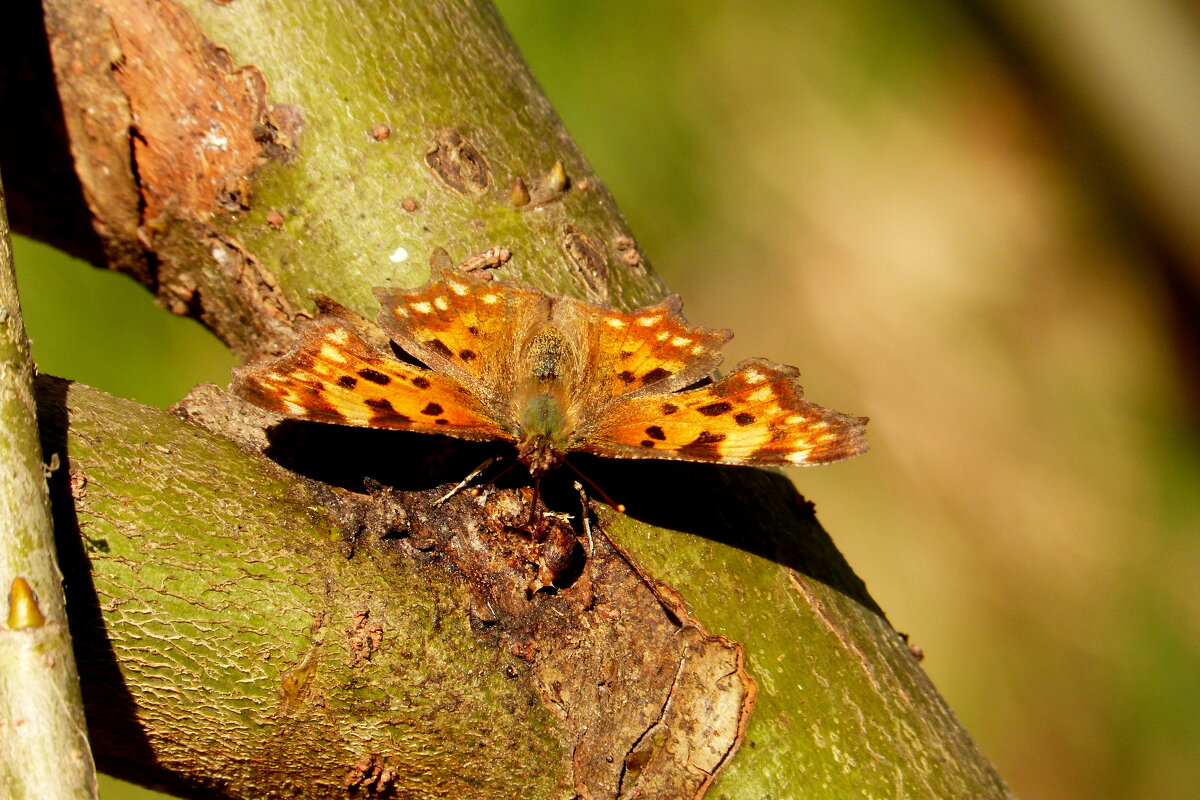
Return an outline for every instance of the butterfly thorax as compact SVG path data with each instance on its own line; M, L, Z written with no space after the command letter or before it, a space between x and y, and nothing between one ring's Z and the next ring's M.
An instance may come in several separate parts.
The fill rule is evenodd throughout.
M571 428L567 410L571 387L576 371L576 357L569 341L560 330L549 324L541 324L533 330L520 349L515 397L519 430L518 455L534 475L540 474L554 465L568 449Z

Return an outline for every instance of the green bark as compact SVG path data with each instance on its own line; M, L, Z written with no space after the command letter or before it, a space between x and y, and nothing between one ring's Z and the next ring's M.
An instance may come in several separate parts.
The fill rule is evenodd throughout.
M520 538L502 511L512 492L434 507L430 471L443 459L437 444L281 426L267 451L331 488L296 477L210 433L132 404L48 383L43 423L76 480L58 487L60 515L77 520L80 538L64 540L81 587L70 604L81 645L85 692L101 765L128 778L191 788L217 786L231 796L329 796L388 787L399 796L698 796L745 798L810 796L1005 797L1005 788L790 484L764 471L650 463L596 463L594 477L629 506L630 516L597 515L585 565L556 595L538 591L549 545ZM46 13L67 128L87 204L111 264L144 281L173 311L197 315L242 355L279 350L321 293L372 318L372 286L420 284L441 247L457 262L500 245L513 252L500 274L551 291L636 307L663 293L610 197L549 108L492 8L478 2L433 2L239 3L51 0ZM187 405L188 417L261 450L266 440L235 420L248 412L208 395ZM366 496L363 474L422 491Z
M17 291L3 190L0 186L0 588L9 595L0 629L0 794L13 800L67 800L96 796L96 781L89 747L59 570L56 562L53 532L33 399L33 369Z
M452 573L421 563L420 553L395 541L365 536L351 559L344 543L355 534L354 515L333 494L174 416L59 380L42 378L38 387L45 451L59 454L63 465L54 482L55 509L89 717L98 759L105 770L125 779L193 795L215 788L237 797L343 797L349 780L392 768L397 777L385 782L399 797L462 797L551 796L561 777L548 714L526 681L513 680L503 669L529 671L518 658L498 651L473 633L468 599Z

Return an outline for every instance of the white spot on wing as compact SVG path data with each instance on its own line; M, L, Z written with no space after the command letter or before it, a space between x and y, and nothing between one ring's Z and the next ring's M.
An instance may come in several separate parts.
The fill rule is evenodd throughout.
M490 305L497 303L499 299L499 296L493 293L489 293L481 298L484 303Z
M469 290L467 286L461 283L453 281L448 282L448 284L451 289L456 295L463 296L467 294Z
M422 314L428 314L432 312L432 307L430 303L425 301L412 303L411 306L414 310Z
M302 405L289 401L284 401L283 405L290 414L297 416L303 416L307 414L307 409Z
M806 448L805 450L801 450L786 456L786 460L797 465L806 463L808 460L808 454L809 452Z
M639 317L637 320L638 324L647 327L651 327L657 324L661 320L661 316L655 315L653 316Z
M760 383L767 377L757 370L751 369L744 372L744 377L747 383L752 384Z
M320 354L322 359L336 363L343 364L347 361L346 357L337 349L328 345L326 345L321 348ZM319 361L314 367L320 367Z
M685 337L680 336L672 339L671 344L676 347L682 347L687 345L691 343L692 339Z
M389 257L390 260L395 263L401 263L407 260L409 256L408 251L403 247L398 247Z
M449 306L447 299L443 296L437 296L433 302L434 306L440 310L444 311L448 310Z
M336 344L345 344L348 340L348 334L346 330L339 328L329 331L326 338L330 341Z
M622 319L615 317L609 317L604 321L611 327L619 329L625 327L625 323Z
M753 402L763 402L772 397L773 395L773 390L768 386L757 390L749 395L749 399Z

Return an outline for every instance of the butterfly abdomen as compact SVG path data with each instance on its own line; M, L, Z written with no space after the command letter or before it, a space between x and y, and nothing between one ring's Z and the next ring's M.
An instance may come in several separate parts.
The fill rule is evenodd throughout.
M540 393L532 396L525 402L521 419L523 438L527 439L542 438L558 442L563 440L562 434L566 426L566 418L564 408L559 399L547 393Z

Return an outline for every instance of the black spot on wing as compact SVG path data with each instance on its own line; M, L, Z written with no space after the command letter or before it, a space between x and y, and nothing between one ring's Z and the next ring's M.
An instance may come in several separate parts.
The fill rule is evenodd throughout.
M363 401L365 405L375 410L371 421L381 424L387 423L392 424L411 422L411 418L404 414L396 412L390 401L385 398L368 398Z
M434 338L436 339L427 340L422 343L443 357L452 358L455 354L441 340Z
M700 413L707 416L718 416L729 412L732 408L732 404L726 401L718 401L695 408Z
M751 424L756 421L755 415L745 412L740 412L734 416L735 422L740 426L745 426Z
M673 373L661 367L656 367L645 374L642 378L643 385L656 382L671 376Z
M642 447L649 448L655 448L655 442L651 440L644 440L640 443Z
M352 376L348 375L343 375L338 378L337 383L342 387L348 389L353 389L357 384L358 380Z
M679 409L676 405L669 403L664 403L661 407L662 414L669 415L676 413Z
M443 409L441 405L431 402L422 410L422 414L430 416L438 416L443 413Z
M617 377L622 381L627 384L633 383L636 379L636 377L630 370L625 370L620 372Z
M661 441L665 441L666 437L662 427L658 426L650 426L645 429L645 434L651 439Z
M717 445L725 439L725 435L704 430L695 440L679 448L680 453L691 457L715 460L719 460L721 455L720 450Z
M365 368L358 371L358 375L364 379L379 385L386 385L391 382L391 378L380 372L370 368Z
M469 349L464 349L459 352L459 357L465 362L470 361L476 358L476 353Z
M427 389L430 385L430 381L426 378L422 376L418 376L412 379L413 385L421 389Z

